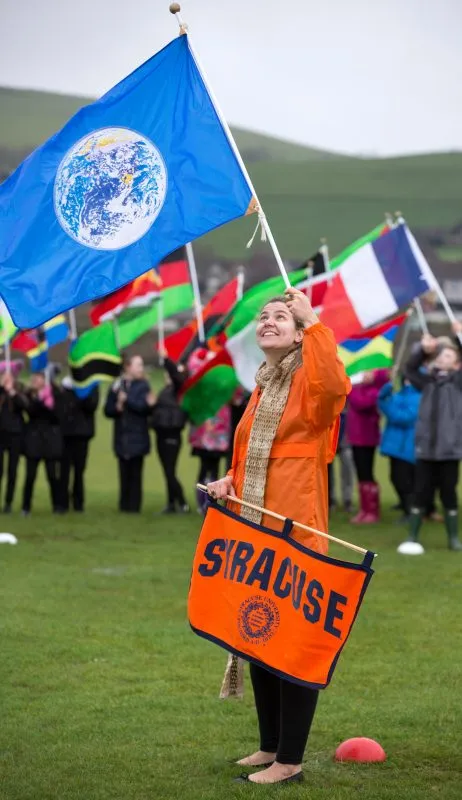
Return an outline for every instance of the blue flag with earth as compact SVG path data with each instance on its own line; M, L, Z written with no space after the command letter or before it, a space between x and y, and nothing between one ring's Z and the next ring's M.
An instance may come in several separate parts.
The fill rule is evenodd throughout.
M181 35L98 100L80 110L65 127L32 153L0 188L0 292L17 327L32 328L70 308L118 289L161 261L169 252L251 210L252 192L215 109L189 46L187 35Z

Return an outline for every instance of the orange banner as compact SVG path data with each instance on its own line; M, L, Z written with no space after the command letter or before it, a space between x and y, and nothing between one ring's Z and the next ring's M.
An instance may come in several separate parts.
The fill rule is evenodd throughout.
M292 523L287 519L283 532L277 532L242 519L232 512L213 503L208 509L195 552L189 596L188 610L191 627L196 633L247 660L265 667L282 677L316 689L324 688L329 684L339 656L349 635L373 571L371 567L374 554L368 551L361 565L345 562L312 551L290 537Z

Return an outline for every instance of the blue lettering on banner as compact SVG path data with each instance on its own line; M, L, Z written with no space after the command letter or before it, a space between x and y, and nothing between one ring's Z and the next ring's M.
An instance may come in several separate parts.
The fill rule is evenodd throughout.
M225 551L226 544L224 539L217 539L208 543L204 552L204 556L211 564L208 565L203 563L198 567L199 574L205 577L211 577L215 575L220 571L223 561L223 559L214 551L217 550L223 552Z
M317 597L323 600L324 594L324 590L319 581L312 579L307 588L306 595L309 605L305 604L303 607L303 611L305 618L308 622L315 623L319 621L321 614L321 607Z
M290 557L285 557L275 571L276 552L270 548L264 548L256 552L253 544L249 542L217 538L207 543L203 555L205 560L198 567L199 574L203 577L215 577L223 568L223 577L228 580L250 586L257 584L262 592L267 592L275 569L272 590L275 597L283 600L290 598L293 608L297 611L301 609L306 621L312 624L321 623L327 633L337 638L342 638L342 631L335 623L344 619L344 608L348 603L348 598L332 590L327 593L320 581L314 578L307 583L308 577L306 571L293 563ZM280 622L275 603L260 595L253 597L252 603L241 605L240 624L247 637L265 642ZM305 601L302 605L302 596Z
M226 540L226 555L224 578L228 579L228 572L230 560L230 555L233 547L236 542L236 540Z
M336 619L343 620L343 611L338 608L339 605L347 605L347 598L344 596L334 591L331 591L329 598L326 614L326 618L324 627L325 631L339 638L341 637L341 630L334 627L334 620Z
M273 587L273 591L277 597L284 599L290 595L291 591L291 584L289 580L287 580L284 586L281 586L287 571L290 578L292 574L292 563L290 558L286 557L282 561L275 579Z
M271 577L271 573L275 557L275 551L268 548L264 548L251 571L246 581L247 585L251 586L257 581L260 585L261 590L267 591Z
M251 543L243 542L238 542L234 554L229 576L230 580L242 583L245 576L248 562L254 553L254 548Z
M294 565L293 570L292 597L292 604L295 610L297 610L300 608L301 596L305 583L306 579L306 573L304 570L300 571L300 576L298 577L299 568L298 565ZM297 577L298 579L298 585L297 584Z

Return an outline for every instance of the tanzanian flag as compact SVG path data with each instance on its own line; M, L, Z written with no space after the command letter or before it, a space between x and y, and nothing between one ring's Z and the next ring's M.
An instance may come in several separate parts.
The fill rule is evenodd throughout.
M111 380L120 374L122 360L117 346L114 328L111 323L106 323L83 333L72 345L69 354L69 365L73 384L76 390L88 388L99 381Z

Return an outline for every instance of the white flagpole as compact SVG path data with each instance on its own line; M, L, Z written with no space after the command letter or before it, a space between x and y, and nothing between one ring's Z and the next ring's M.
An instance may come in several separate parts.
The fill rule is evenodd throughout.
M241 300L243 296L244 291L245 277L245 269L242 265L237 268L237 295L236 300L237 302Z
M68 313L69 318L69 322L70 336L72 342L78 338L78 332L76 318L75 309L71 308Z
M327 239L323 238L321 240L321 245L319 249L323 256L325 267L326 274L330 272L330 261L329 250L328 246Z
M188 32L188 40L189 48L198 69L200 73L218 117L230 143L232 149L254 198L263 237L263 231L268 240L273 252L275 259L287 288L291 286L287 272L260 202L236 143L203 68L195 51L190 37ZM170 11L177 19L180 30L180 34L186 34L188 29L180 15L181 8L178 2L170 4Z
M411 320L415 308L411 308L408 313L408 316L404 324L403 333L398 351L395 360L392 370L392 379L395 380L401 368L409 337L411 330Z
M191 242L188 242L185 247L193 291L196 320L199 340L203 344L205 341L205 335L203 319L201 299L196 267L193 248Z
M415 309L417 313L418 320L423 334L428 334L429 332L428 327L423 308L421 303L420 298L415 298L414 303Z
M161 293L158 301L158 345L160 350L159 361L160 366L164 366L164 359L163 352L165 349L165 330L164 323L163 302L163 298Z
M4 344L5 356L6 368L6 372L8 375L11 374L11 352L9 335L8 326L8 313L6 309L5 303L1 299L1 307L2 325L5 336Z

